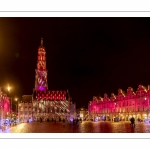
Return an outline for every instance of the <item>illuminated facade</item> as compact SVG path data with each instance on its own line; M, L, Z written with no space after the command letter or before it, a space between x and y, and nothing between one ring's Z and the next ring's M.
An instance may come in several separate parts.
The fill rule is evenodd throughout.
M52 90L48 90L47 77L46 62L46 53L45 48L43 45L43 39L41 39L41 44L38 49L37 68L35 71L35 87L33 90L33 96L32 100L33 108L33 118L35 121L40 119L38 118L42 117L45 122L47 119L51 120L52 118L57 120L60 119L64 119L62 118L69 119L74 114L73 111L75 104L72 103L71 100L68 90L62 90L56 91Z
M88 120L89 116L89 114L88 109L87 109L83 107L76 110L77 117L82 119L84 122L84 120Z
M19 118L21 122L27 122L31 120L32 120L33 116L32 118L32 108L33 110L32 106L33 108L32 99L32 95L23 95L21 100L18 105L18 118Z
M71 104L68 91L53 91L47 90L49 91L35 91L35 98L34 96L32 103L33 101L33 116L34 120L38 120L40 118L38 117L43 117L46 122L47 119L51 120L52 118L55 119L59 119L59 116L62 120L64 118L68 118L68 120L70 116L70 112Z
M0 87L0 126L1 124L1 120L5 119L10 117L10 99L7 95L7 94L2 91Z
M72 102L70 102L70 117L71 119L76 118L76 104Z
M136 92L133 91L133 88L129 87L128 87L126 95L120 88L118 91L118 95L116 96L113 92L109 98L107 94L104 94L104 98L98 96L94 96L92 101L89 102L88 107L89 113L91 118L93 119L97 118L99 120L106 120L113 121L115 117L116 118L123 121L129 121L129 120L132 116L136 119L134 120L150 118L150 86L148 86L147 90L144 86L140 85L139 85Z

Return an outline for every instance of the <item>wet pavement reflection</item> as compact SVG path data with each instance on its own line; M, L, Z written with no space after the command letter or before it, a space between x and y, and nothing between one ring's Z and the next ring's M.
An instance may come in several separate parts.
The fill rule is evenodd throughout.
M130 126L130 122L110 122L104 121L100 122L84 121L84 122L76 124L71 124L68 122L67 121L64 125L63 122L61 122L53 123L55 122L45 122L41 123L37 122L27 123L22 123L18 125L12 127L6 130L0 132L7 133L150 133L150 124L140 123L136 123L135 127Z

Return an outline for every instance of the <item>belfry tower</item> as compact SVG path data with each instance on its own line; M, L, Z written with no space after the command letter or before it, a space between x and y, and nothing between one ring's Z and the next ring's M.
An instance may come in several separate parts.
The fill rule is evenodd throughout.
M48 71L46 69L46 54L45 47L43 45L43 38L41 38L41 44L38 49L37 65L37 69L35 69L35 91L46 91L48 90L47 77L47 73Z
M60 121L65 119L69 120L75 118L76 118L76 105L72 103L70 95L68 90L48 90L47 75L48 71L46 68L46 53L45 48L43 45L43 38L41 38L41 44L38 48L37 64L37 68L35 70L35 86L33 89L33 94L31 95L24 95L22 96L22 100L23 101L18 104L18 114L19 118L25 122L30 121L28 120L36 121L40 121L42 117L43 122L44 121L51 121L55 120L56 121ZM24 108L25 109L20 109L20 108ZM26 109L27 106L27 111Z
M48 120L52 121L54 119L56 120L70 119L70 117L75 118L76 116L76 105L72 103L69 92L68 90L48 90L47 78L47 74L48 72L46 68L46 53L45 48L43 45L43 38L41 38L41 44L38 49L37 65L37 69L35 69L35 88L33 89L32 102L32 107L33 105L32 112L32 116L34 121L39 121L39 118L42 117L44 121Z

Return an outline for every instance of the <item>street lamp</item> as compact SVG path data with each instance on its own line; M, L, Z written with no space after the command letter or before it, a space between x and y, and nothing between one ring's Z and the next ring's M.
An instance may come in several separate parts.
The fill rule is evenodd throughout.
M9 93L10 90L10 87L8 85L7 89Z

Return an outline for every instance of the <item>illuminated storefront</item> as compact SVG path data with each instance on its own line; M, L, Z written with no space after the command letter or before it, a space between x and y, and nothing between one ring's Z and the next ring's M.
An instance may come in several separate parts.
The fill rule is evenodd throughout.
M92 101L89 102L88 107L88 108L91 118L98 117L100 121L101 120L105 120L114 121L115 118L118 118L120 122L121 121L128 121L132 116L136 119L135 120L141 119L143 120L147 118L150 118L150 101L149 103L150 97L150 86L148 86L147 90L144 86L140 85L139 85L136 92L134 94L133 88L129 87L127 90L126 94L120 89L119 88L117 97L113 92L109 98L107 94L104 94L104 98L96 96L94 96Z

